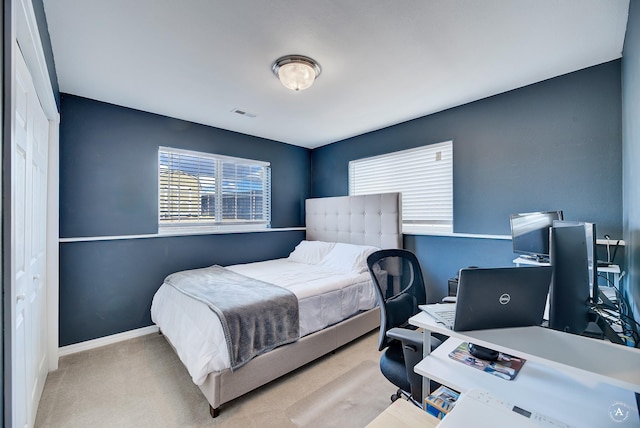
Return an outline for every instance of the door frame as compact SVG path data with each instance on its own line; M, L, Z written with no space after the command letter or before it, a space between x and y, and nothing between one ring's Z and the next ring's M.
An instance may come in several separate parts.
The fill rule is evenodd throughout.
M16 298L12 264L13 258L11 240L11 210L10 197L12 185L11 178L11 157L10 149L15 129L13 114L16 51L18 44L30 73L43 110L49 122L49 137L47 190L46 283L47 290L46 303L47 334L48 340L47 351L50 371L58 369L58 349L59 247L59 129L60 117L49 75L32 0L13 0L4 2L3 57L3 139L2 146L3 158L2 189L3 193L2 210L2 220L3 230L2 239L3 335L3 418L5 426L13 426L12 361L15 306Z

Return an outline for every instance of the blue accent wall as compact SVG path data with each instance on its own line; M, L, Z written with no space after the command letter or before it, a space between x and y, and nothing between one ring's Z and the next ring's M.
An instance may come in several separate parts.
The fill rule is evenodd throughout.
M271 162L272 171L272 226L279 228L304 226L304 200L310 195L310 150L299 147L192 123L62 93L61 100L60 146L60 236L67 238L157 234L158 214L157 152L160 145ZM61 242L60 247L60 346L67 345L151 325L149 310L152 297L166 275L179 270L202 267L214 264L227 265L287 256L304 236L304 231L264 232L81 242Z
M626 294L635 307L636 319L640 320L640 2L631 0L623 53L622 69L623 131L623 155L624 163L623 167L624 175L623 181L624 197L624 237L627 243L627 280L625 284Z
M157 233L157 147L162 145L269 161L273 170L273 227L303 226L303 200L310 196L336 196L348 194L348 164L350 160L454 139L454 230L459 233L509 235L509 213L563 209L566 218L593 221L598 225L598 236L622 237L622 136L621 61L614 61L309 151L302 148L64 94L61 98L60 155L60 235L65 238ZM149 310L152 296L168 272L218 263L223 265L285 256L305 234L300 231L60 243L60 345L66 345L150 325ZM417 253L433 291L429 300L436 301L446 294L446 282L463 266L509 266L514 257L509 240L405 235L405 247Z
M510 213L563 209L566 218L597 223L598 238L607 233L614 238L622 238L622 203L621 60L616 60L444 111L315 149L312 153L312 193L315 197L348 195L348 162L352 160L449 140L453 140L454 162L454 233L510 235L509 217ZM477 239L406 235L405 246L416 252L435 292L429 298L436 301L446 294L446 280L456 275L459 268L471 265L482 266L509 266L514 257L510 241L495 239Z
M60 237L100 236L156 233L158 220L158 146L166 146L271 162L272 171L272 227L304 226L304 200L309 194L310 186L309 169L310 151L303 148L105 103L63 93L60 130Z
M218 264L223 266L287 256L298 242L304 238L304 231L281 231L274 232L209 235L123 240L61 243L60 248L60 346L67 345L152 325L150 309L153 296L167 275L180 270L197 268Z
M428 289L428 300L432 302L440 301L447 293L448 289L447 284L449 279L455 277L460 268L472 266L487 267L513 266L513 257L511 240L491 239L482 239L463 237L454 238L441 236L404 235L404 248L414 252L419 259L423 269L423 273Z

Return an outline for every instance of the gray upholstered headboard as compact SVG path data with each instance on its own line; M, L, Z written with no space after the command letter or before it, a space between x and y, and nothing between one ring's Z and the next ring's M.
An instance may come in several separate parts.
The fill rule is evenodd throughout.
M306 199L306 239L376 246L385 249L402 248L401 209L401 193L385 193L357 196L348 196Z

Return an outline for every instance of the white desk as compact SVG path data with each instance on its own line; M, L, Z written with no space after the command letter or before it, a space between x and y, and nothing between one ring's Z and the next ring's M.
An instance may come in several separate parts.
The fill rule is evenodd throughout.
M598 273L602 273L607 274L607 278L610 282L607 286L613 285L619 290L621 274L620 267L617 265L611 265L607 266L603 266L597 267ZM551 263L539 262L526 258L522 257L519 257L513 260L513 262L516 266L524 265L541 266L549 266ZM613 277L609 280L609 274Z
M621 273L619 265L610 265L603 267L598 267L597 270L599 273L603 273L607 274L607 280L612 282L605 285L609 286L613 285L616 289L620 290L620 285ZM612 279L609 279L609 275L612 275Z
M471 388L480 388L526 409L545 414L575 426L607 427L612 421L609 416L609 407L617 402L622 402L630 408L635 419L633 426L638 426L637 406L632 391L640 392L640 350L539 327L532 327L461 332L453 332L439 325L427 313L420 313L410 319L411 324L425 329L425 343L430 337L430 332L438 332L452 337L428 356L429 347L425 345L426 358L416 366L416 372L458 390L463 393ZM467 366L447 356L461 341L468 341L527 359L527 361L515 380L507 381Z
M470 391L460 396L456 403L455 408L445 417L437 428L466 428L470 427L477 428L540 428L540 419L532 415L528 417L514 412L513 407L507 408L501 406L505 400L498 399L498 408L487 404L487 400L492 404L497 404L490 399L495 397L491 396L487 397L486 392L482 390ZM553 428L563 428L562 425Z
M631 392L608 384L587 379L583 376L573 376L534 361L527 361L514 380L509 381L479 370L452 359L448 356L462 341L456 338L451 338L446 341L431 354L415 367L415 371L419 374L444 384L464 394L473 388L487 390L493 395L529 411L543 414L576 427L607 427L612 421L609 416L609 407L615 402L623 402L635 408L635 398Z

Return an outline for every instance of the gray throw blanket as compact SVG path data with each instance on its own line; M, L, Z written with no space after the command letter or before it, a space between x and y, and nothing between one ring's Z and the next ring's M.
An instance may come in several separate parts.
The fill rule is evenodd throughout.
M215 265L210 267L179 272L169 275L164 282L185 294L208 305L211 310L220 318L229 352L232 371L242 366L254 357L271 350L278 346L296 341L299 337L299 314L297 297L286 289L239 274L220 266Z

